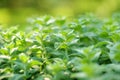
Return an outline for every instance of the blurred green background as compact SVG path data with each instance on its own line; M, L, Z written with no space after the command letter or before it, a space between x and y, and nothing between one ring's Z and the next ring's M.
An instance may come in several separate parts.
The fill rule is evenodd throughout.
M120 0L0 0L0 24L7 24L12 25L21 24L25 24L27 18L32 17L44 15L61 16L78 16L78 15L86 13L91 12L101 17L107 17L116 12L119 12L120 10Z

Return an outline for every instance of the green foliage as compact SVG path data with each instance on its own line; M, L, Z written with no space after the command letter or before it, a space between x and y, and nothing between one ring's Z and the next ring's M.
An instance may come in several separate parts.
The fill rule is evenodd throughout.
M64 17L54 18L50 16L46 16L39 18L32 19L30 25L32 27L28 27L23 31L21 31L17 28L13 28L2 30L0 30L0 80L119 80L120 78L120 33L120 27L119 21L120 21L118 17L114 17L110 19L100 20L95 17L96 16L90 15L85 15L71 21Z

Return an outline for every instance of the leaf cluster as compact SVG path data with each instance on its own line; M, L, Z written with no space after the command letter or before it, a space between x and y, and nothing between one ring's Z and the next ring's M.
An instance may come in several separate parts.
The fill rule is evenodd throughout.
M62 17L55 18L50 16L45 16L38 18L37 18L30 20L30 27L28 27L23 31L21 31L17 28L12 28L4 30L0 29L0 80L119 80L120 78L120 29L119 18L117 17L101 20L92 15L85 15L72 20L68 20L68 18Z

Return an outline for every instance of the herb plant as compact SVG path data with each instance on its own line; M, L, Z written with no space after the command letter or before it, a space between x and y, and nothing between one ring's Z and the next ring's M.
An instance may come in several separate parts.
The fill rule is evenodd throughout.
M0 29L0 80L120 80L120 24L120 20L119 16L113 16L112 18L106 19L101 20L92 15L85 15L74 19L75 20L67 20L69 19L64 17L60 18L55 18L50 16L46 16L38 18L32 19L30 25L30 27L26 27L26 29L22 31L15 27L7 29Z

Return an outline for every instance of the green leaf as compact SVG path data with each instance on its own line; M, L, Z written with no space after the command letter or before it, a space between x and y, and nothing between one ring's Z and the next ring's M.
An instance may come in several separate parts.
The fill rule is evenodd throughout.
M20 55L19 53L19 58L23 63L27 63L29 59L29 55L28 57L25 53L21 53Z

